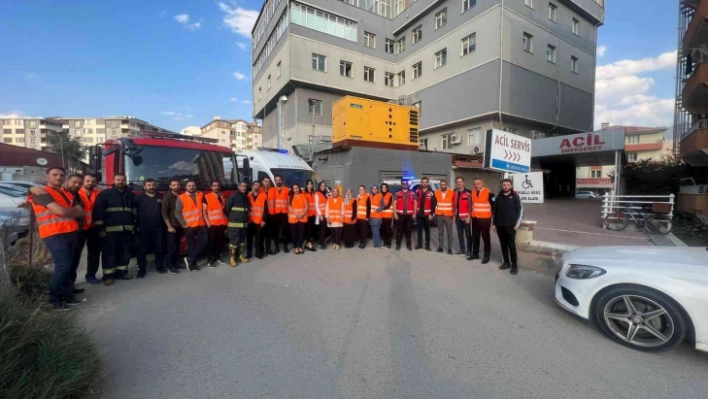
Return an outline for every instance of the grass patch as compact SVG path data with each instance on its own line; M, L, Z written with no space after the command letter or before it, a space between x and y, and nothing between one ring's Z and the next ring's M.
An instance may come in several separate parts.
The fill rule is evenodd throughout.
M41 266L12 266L10 269L10 275L12 282L18 291L19 299L29 303L40 302L46 302L48 298L49 285L51 276L51 272L47 269Z
M37 301L30 306L11 295L0 295L0 377L0 398L16 399L64 399L85 397L92 383L100 373L100 359L88 334L68 315L42 311Z

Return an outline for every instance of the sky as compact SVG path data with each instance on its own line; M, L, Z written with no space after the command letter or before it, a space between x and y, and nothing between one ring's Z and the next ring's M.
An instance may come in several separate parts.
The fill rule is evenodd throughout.
M4 49L0 62L0 116L45 116L92 117L114 115L131 115L175 131L191 125L203 126L215 116L227 119L251 119L251 48L250 31L262 5L262 1L158 0L62 0L24 0L20 1L0 1L0 48ZM597 128L602 122L646 126L667 126L672 125L675 83L677 0L606 0L606 23L599 29L595 121Z

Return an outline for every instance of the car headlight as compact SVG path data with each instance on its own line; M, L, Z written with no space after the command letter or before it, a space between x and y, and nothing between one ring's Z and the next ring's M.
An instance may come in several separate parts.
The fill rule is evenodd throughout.
M566 277L573 279L590 279L598 277L607 273L604 269L592 266L582 265L578 265L572 264L566 273Z

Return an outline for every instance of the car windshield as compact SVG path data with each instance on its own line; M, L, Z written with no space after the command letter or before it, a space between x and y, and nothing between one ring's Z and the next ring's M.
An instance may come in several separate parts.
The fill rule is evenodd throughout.
M143 162L137 166L131 157L125 156L125 171L128 183L141 187L144 180L150 178L157 179L158 189L168 189L170 180L176 178L184 183L188 180L195 180L200 189L208 189L211 181L220 180L223 189L235 190L237 186L235 176L237 176L234 169L235 161L233 153L191 149L175 148L168 148L153 146L142 146L143 150L140 154Z
M14 198L21 198L27 196L27 190L3 185L0 185L0 193L1 193Z
M287 187L291 187L295 182L303 187L306 180L312 180L316 189L321 181L321 180L317 174L313 170L290 169L281 169L275 168L270 170L272 171L274 178L277 174L283 178L283 184Z

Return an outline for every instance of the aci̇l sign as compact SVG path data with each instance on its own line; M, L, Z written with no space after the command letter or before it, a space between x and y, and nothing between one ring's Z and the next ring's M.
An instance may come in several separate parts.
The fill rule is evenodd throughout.
M531 139L507 132L495 129L487 130L486 141L486 147L484 163L485 168L493 169L506 172L524 173L530 171L531 153Z
M589 133L585 136L577 136L571 139L567 138L562 140L559 148L561 153L570 153L589 152L600 151L606 143L602 139L600 134Z

